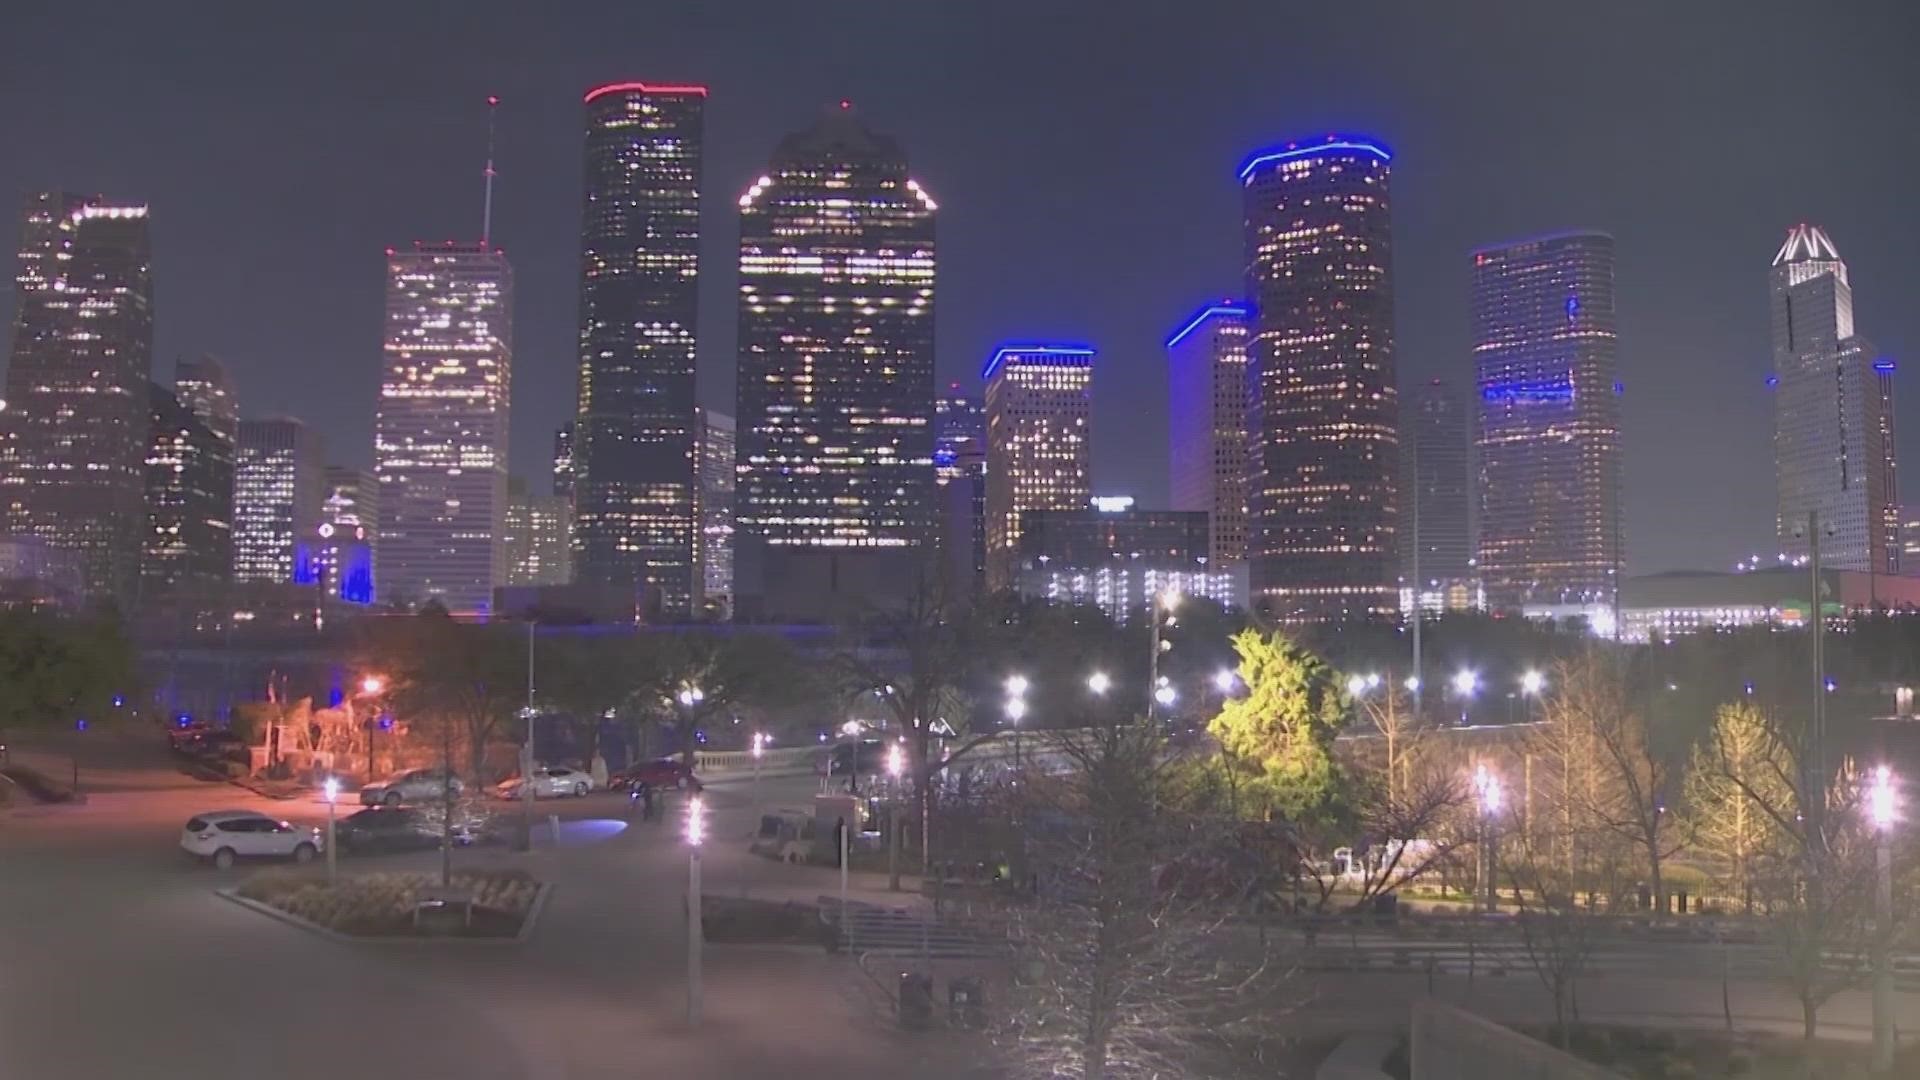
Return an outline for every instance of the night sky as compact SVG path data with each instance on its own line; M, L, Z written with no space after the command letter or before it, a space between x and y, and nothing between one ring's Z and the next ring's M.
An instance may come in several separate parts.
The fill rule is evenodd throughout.
M1920 504L1920 295L1919 17L1908 3L1181 3L1150 6L1177 15L1120 15L1150 5L1052 2L696 3L73 4L13 1L0 34L0 246L16 249L19 209L30 190L67 186L153 207L159 378L181 353L215 352L235 370L245 414L294 413L323 430L334 461L369 466L383 314L383 248L416 240L478 237L487 94L501 95L495 234L517 271L512 463L544 489L552 430L574 407L582 90L612 79L707 83L701 398L733 412L735 204L779 139L843 97L909 150L915 174L939 203L938 370L970 385L992 345L1014 339L1066 339L1096 344L1096 489L1159 504L1165 493L1163 338L1201 301L1241 291L1237 164L1259 146L1335 130L1375 136L1393 147L1398 356L1401 379L1470 378L1469 248L1567 227L1603 227L1616 235L1630 570L1721 567L1772 544L1772 471L1765 271L1789 224L1823 223L1850 267L1860 330L1901 363L1908 501Z

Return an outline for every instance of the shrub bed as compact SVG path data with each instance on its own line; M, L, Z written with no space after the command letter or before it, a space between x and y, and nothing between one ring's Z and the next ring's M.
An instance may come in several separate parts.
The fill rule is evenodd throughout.
M343 877L331 886L323 875L293 871L270 872L250 879L237 888L238 895L343 934L371 937L455 936L486 938L512 937L519 932L539 891L540 883L522 870L461 870L451 876L453 887L471 891L474 898L472 926L455 925L450 931L428 932L424 927L415 929L414 915L421 893L440 885L437 873L385 872Z
M815 906L791 901L783 902L706 895L702 900L702 931L704 940L720 944L818 943L820 934L820 920Z

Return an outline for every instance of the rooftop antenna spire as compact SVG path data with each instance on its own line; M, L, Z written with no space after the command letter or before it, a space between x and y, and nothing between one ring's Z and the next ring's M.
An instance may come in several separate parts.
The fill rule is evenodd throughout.
M487 100L488 108L488 146L486 163L484 171L485 185L485 194L483 212L483 228L481 242L483 247L490 245L491 218L493 199L493 184L496 173L494 166L495 132L495 117L500 98L490 95Z

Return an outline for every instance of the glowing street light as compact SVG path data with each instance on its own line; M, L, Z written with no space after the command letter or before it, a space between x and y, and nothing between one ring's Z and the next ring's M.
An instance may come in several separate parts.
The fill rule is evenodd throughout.
M1088 677L1087 684L1090 691L1097 695L1103 695L1111 688L1111 679L1104 671L1095 671Z
M1216 687L1222 695L1230 694L1234 689L1238 680L1236 673L1231 669L1224 668L1216 673L1214 680Z
M361 680L360 687L362 693L370 695L380 694L385 686L385 680L379 675L367 675Z
M1470 698L1476 693L1479 685L1478 673L1471 669L1462 669L1452 677L1451 685L1455 694L1464 698Z
M1005 707L1007 716L1013 723L1017 727L1027 712L1027 706L1024 700L1019 698L1008 699Z
M1544 675L1537 670L1530 669L1522 674L1520 681L1520 686L1522 693L1528 696L1538 696L1543 692L1546 682Z
M1025 695L1030 685L1028 679L1023 675L1015 674L1008 677L1005 682L1006 693L1011 697L1017 698Z
M704 799L696 794L688 799L685 833L689 856L687 911L688 953L687 1020L690 1027L698 1027L701 1021L703 988L702 981L702 920L700 855L706 834Z
M905 772L906 760L904 749L898 740L889 746L885 764L885 768L891 780L891 798L888 803L888 847L889 889L896 892L900 890L899 854L900 848L899 810L900 800L899 783Z
M1346 689L1351 697L1360 697L1364 695L1367 688L1367 683L1365 678L1357 674L1350 677L1346 683Z
M1172 685L1164 683L1154 691L1154 700L1163 706L1172 706L1177 699L1177 692Z
M684 687L678 692L677 699L682 706L691 708L704 700L704 694L700 687L689 685Z
M1403 682L1404 688L1410 693L1419 691L1421 685L1421 681L1419 677L1415 675L1409 675Z
M335 809L340 789L339 779L329 775L323 783L323 792L328 808L328 823L326 841L326 848L328 879L330 886L337 880L336 832L335 827Z
M1865 795L1868 820L1876 835L1876 931L1874 943L1872 997L1873 1041L1872 1069L1878 1075L1892 1070L1894 1045L1891 958L1892 932L1892 896L1891 835L1898 818L1896 780L1889 766L1882 764L1874 769Z
M1496 906L1497 850L1497 826L1504 795L1499 777L1483 763L1476 767L1473 783L1481 812L1480 823L1482 842L1483 876L1486 911L1493 912Z

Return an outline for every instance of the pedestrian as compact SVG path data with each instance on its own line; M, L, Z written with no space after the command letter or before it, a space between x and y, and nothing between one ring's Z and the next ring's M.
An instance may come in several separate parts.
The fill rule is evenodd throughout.
M649 821L654 820L655 814L654 793L652 785L642 781L640 786L643 814L643 820Z

